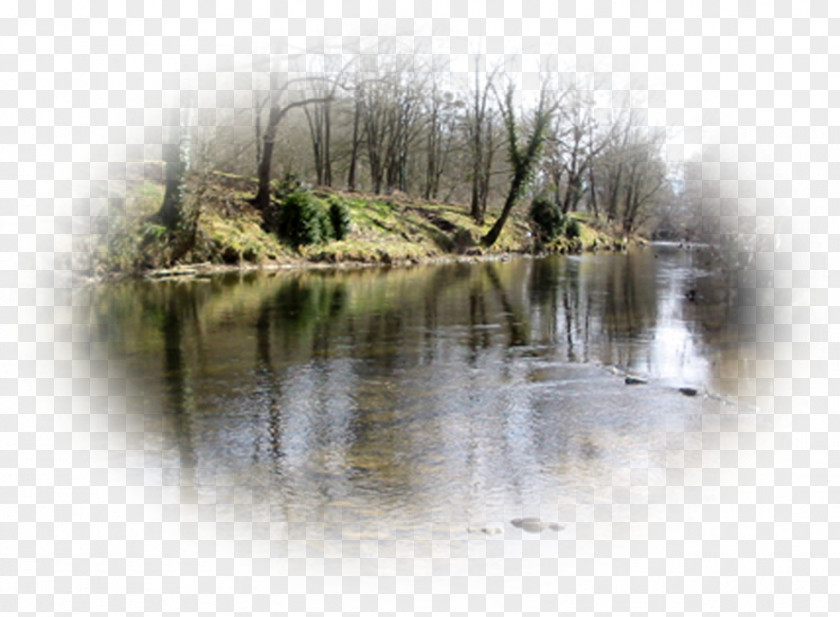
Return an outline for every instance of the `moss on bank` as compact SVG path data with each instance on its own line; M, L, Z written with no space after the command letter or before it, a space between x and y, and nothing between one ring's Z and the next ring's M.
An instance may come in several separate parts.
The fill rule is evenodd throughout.
M572 214L579 230L575 237L562 237L537 245L525 207L515 211L496 243L490 249L481 245L480 239L490 228L496 215L491 211L484 226L475 225L464 205L427 203L399 193L390 196L372 195L321 188L310 190L309 195L320 208L328 209L330 204L341 203L349 216L349 231L342 239L295 247L264 229L261 215L249 201L256 189L255 179L212 172L204 176L193 175L188 179L185 206L197 222L193 228L170 232L153 220L163 199L164 186L155 180L139 180L131 187L121 209L108 218L107 229L101 232L93 248L89 274L97 278L118 275L134 275L175 265L207 264L211 266L281 266L313 264L406 264L463 256L491 256L512 253L569 253L627 248L627 241L610 233L606 225L588 214ZM172 263L173 247L186 239L191 247L176 263Z

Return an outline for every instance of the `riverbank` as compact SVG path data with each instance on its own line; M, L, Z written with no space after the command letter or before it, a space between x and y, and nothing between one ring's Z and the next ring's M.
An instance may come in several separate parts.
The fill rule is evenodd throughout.
M345 191L321 187L304 189L310 201L326 211L335 202L346 212L349 224L345 237L294 247L264 229L262 216L250 202L256 191L256 179L215 172L189 176L184 197L185 217L195 222L187 231L169 232L153 218L163 200L164 188L161 175L147 174L129 180L124 196L101 229L95 230L90 262L84 277L91 282L130 277L200 276L231 270L390 266L503 259L515 254L529 255L623 250L632 244L645 242L638 238L628 239L612 233L606 223L584 212L569 215L576 231L543 243L536 242L524 203L515 211L496 243L488 249L479 241L495 220L496 212L489 211L485 225L477 225L469 215L469 208L464 204L427 202L398 192L387 196Z

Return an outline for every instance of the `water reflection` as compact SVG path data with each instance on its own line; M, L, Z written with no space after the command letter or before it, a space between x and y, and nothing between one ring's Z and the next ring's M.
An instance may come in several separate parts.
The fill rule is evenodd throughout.
M194 282L131 283L96 291L92 324L113 362L123 362L145 391L148 424L164 436L163 457L221 502L245 487L256 499L276 506L286 521L334 521L340 533L386 523L390 533L412 533L429 523L501 520L544 504L580 499L593 485L614 482L618 472L662 466L673 438L697 426L703 414L714 413L715 398L681 396L673 386L690 385L733 397L738 387L724 368L739 364L749 342L736 322L732 294L704 265L702 252L659 246L627 255L608 255L452 265L394 270L235 275ZM652 379L644 388L629 387L606 366L643 374Z

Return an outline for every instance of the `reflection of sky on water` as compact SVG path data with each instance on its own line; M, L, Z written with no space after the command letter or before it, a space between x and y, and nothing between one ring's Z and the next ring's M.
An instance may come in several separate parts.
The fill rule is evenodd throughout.
M708 360L703 354L703 345L697 332L689 330L692 325L685 317L686 294L688 293L686 281L691 275L691 270L685 267L666 270L657 277L662 290L657 301L657 311L658 317L655 332L650 343L650 360L647 370L656 371L656 376L674 381L679 380L688 385L703 385L708 381L710 368Z
M706 289L695 256L672 246L635 253L384 271L255 276L192 284L160 284L104 293L99 303L111 331L112 359L125 361L146 387L147 407L161 413L144 421L165 435L164 466L177 466L204 498L224 502L247 490L253 501L272 504L275 514L286 521L331 521L342 535L350 524L359 532L410 533L426 526L507 520L567 504L590 502L601 488L630 482L634 473L662 469L670 450L719 408L714 398L680 396L675 386L713 387L713 358L738 352L727 311ZM626 386L619 369L645 374L652 380L644 387ZM703 301L687 302L685 291L697 286ZM121 310L120 302L139 302L141 312Z

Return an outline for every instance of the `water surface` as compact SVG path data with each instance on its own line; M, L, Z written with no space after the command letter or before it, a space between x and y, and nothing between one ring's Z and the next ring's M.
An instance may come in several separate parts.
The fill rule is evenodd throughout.
M198 502L260 507L267 517L308 534L312 525L329 537L413 537L419 534L515 533L508 521L528 515L569 526L580 514L580 504L593 504L603 491L634 490L685 458L691 435L703 435L736 411L749 365L750 334L738 326L736 292L711 270L704 250L657 245L625 255L596 255L415 267L410 269L257 273L217 276L208 280L126 283L97 291L92 303L94 339L104 344L109 362L124 366L142 405L143 449L158 453L160 464ZM647 385L625 385L627 372L645 377ZM681 395L679 387L696 388L698 396Z

